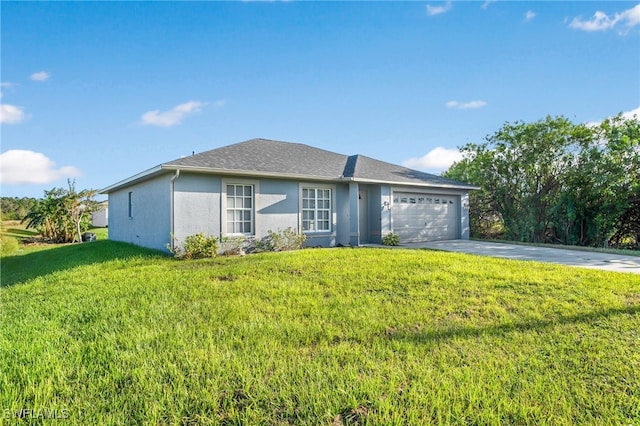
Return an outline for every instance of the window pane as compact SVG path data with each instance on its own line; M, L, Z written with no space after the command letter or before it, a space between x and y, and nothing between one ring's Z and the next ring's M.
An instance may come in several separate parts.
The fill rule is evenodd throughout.
M246 208L250 209L252 206L252 199L250 198L245 198L244 201L244 208Z
M317 231L330 231L331 227L330 216L331 218L331 189L302 188L302 226L303 230L312 232Z
M227 185L227 195L231 196L235 195L235 186L231 185Z
M245 186L244 189L244 195L248 196L252 196L252 186Z

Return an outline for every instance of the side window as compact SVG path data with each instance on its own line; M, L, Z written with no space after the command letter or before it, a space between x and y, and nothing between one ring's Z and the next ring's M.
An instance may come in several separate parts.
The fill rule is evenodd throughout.
M252 185L236 184L228 184L226 187L227 193L226 197L227 229L227 234L239 234L252 235L254 232L254 192Z
M302 227L304 231L312 232L331 231L331 227L332 195L330 189L316 188L302 188Z

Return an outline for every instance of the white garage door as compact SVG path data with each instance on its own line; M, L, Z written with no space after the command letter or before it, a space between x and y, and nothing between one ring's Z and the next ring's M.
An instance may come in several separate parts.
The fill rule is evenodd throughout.
M400 242L416 242L455 239L459 238L458 225L459 197L455 196L440 195L423 193L394 192L392 212L393 230L400 238Z

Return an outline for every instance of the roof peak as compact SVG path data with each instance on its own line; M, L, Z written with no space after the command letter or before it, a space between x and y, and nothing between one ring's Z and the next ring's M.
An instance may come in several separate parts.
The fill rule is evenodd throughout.
M153 169L153 173L177 169L199 173L216 173L228 175L236 174L247 176L266 176L278 178L330 181L340 181L344 179L400 185L443 186L473 189L474 186L368 157L360 154L346 155L300 143L281 141L263 138L254 138L242 142L220 147L164 163ZM136 180L143 178L149 174L145 173Z

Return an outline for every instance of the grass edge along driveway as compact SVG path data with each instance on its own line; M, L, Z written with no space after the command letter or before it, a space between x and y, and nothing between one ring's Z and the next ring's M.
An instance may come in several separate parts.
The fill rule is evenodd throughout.
M2 286L0 297L0 400L2 421L12 425L18 415L64 415L67 424L599 424L637 424L640 420L640 276L431 251L370 249L318 249L196 261L176 261L147 250L109 240L90 244L63 246L2 258Z

